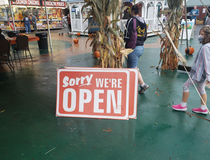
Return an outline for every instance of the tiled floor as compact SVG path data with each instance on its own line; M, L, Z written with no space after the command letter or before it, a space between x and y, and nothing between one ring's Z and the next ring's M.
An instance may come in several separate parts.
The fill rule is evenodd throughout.
M166 159L195 160L199 159L208 160L210 155L209 151L210 143L209 134L210 136L209 122L203 119L188 115L184 112L176 112L172 110L171 105L181 101L182 93L182 86L188 77L186 73L179 71L166 71L156 70L153 66L157 66L159 60L160 46L158 37L149 37L146 43L143 56L139 60L138 66L143 76L145 81L151 87L142 95L138 95L138 104L137 119L125 121L73 118L60 118L55 116L56 96L56 72L57 68L62 68L66 66L81 66L92 67L96 61L93 59L90 47L85 48L85 42L88 37L80 37L77 45L72 44L72 38L67 35L60 36L56 33L52 33L53 45L53 53L45 54L40 54L36 42L31 42L30 47L34 58L33 63L29 60L22 60L22 65L20 68L18 60L16 64L14 76L9 70L6 65L1 65L0 82L0 125L1 135L0 144L0 160L11 160L15 159L22 160L89 160L103 160L108 159L119 160L147 160L168 160ZM200 105L199 98L194 88L191 88L188 104L188 113L191 109ZM198 30L195 30L196 35L194 39L190 40L190 44L195 48L195 54L192 56L186 56L189 65L191 65L200 46L197 40ZM179 49L184 54L185 45L181 45ZM102 130L109 127L113 132L106 132ZM210 94L210 90L206 88L207 94ZM210 119L209 115L201 116ZM157 95L158 90L162 91Z

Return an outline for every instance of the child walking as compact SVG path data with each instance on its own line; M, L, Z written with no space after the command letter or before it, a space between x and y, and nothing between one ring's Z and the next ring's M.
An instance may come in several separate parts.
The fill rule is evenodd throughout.
M198 108L193 108L193 110L192 111L196 113L206 114L209 112L208 111L205 105L207 101L207 95L205 90L205 86L206 82L209 83L210 83L210 25L206 25L202 27L199 33L198 40L202 44L193 64L191 68L190 75L190 76L195 84L197 83L197 88L203 100L203 101L201 99L201 106ZM173 109L179 111L186 111L187 109L187 102L189 95L189 89L193 84L189 78L184 84L183 87L183 94L182 101L180 104L171 106ZM205 104L203 103L204 100Z

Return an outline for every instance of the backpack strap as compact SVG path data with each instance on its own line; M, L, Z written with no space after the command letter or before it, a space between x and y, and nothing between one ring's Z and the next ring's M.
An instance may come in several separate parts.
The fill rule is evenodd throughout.
M133 29L135 32L136 28L136 20L137 19L133 18Z

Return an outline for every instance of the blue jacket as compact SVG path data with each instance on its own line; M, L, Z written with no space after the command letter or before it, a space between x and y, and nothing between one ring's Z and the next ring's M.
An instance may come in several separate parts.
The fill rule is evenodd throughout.
M197 19L197 16L199 16L199 10L197 9L195 10L196 9L191 10L190 14L191 18L192 19ZM193 14L194 14L194 15L193 16Z
M28 17L24 17L23 21L24 21L25 24L30 24L30 18Z

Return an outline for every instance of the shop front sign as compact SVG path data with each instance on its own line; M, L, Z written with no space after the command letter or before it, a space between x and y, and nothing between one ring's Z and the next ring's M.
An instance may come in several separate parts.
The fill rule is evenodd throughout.
M12 1L12 5L21 5L36 6L40 6L41 4L40 5L40 0L15 0L17 1ZM66 7L66 3L65 2L61 2L55 1L56 2L50 1L46 1L46 6L49 7ZM43 7L45 5L43 0L42 3Z
M31 6L40 6L40 1L38 0L28 0L28 5Z
M65 7L65 2L56 2L46 1L46 6L49 7ZM43 0L42 3L43 7L45 4Z
M65 2L57 2L57 7L65 7Z
M14 5L27 5L28 4L28 0L17 0L14 2L13 0L12 3Z
M113 119L126 120L130 118L136 118L137 98L138 72L133 70L129 71L128 69L97 69L91 68L67 67L66 69L57 69L57 97L56 112L56 116L61 117L70 117L93 118L98 118ZM130 83L131 78L132 78L132 82Z

